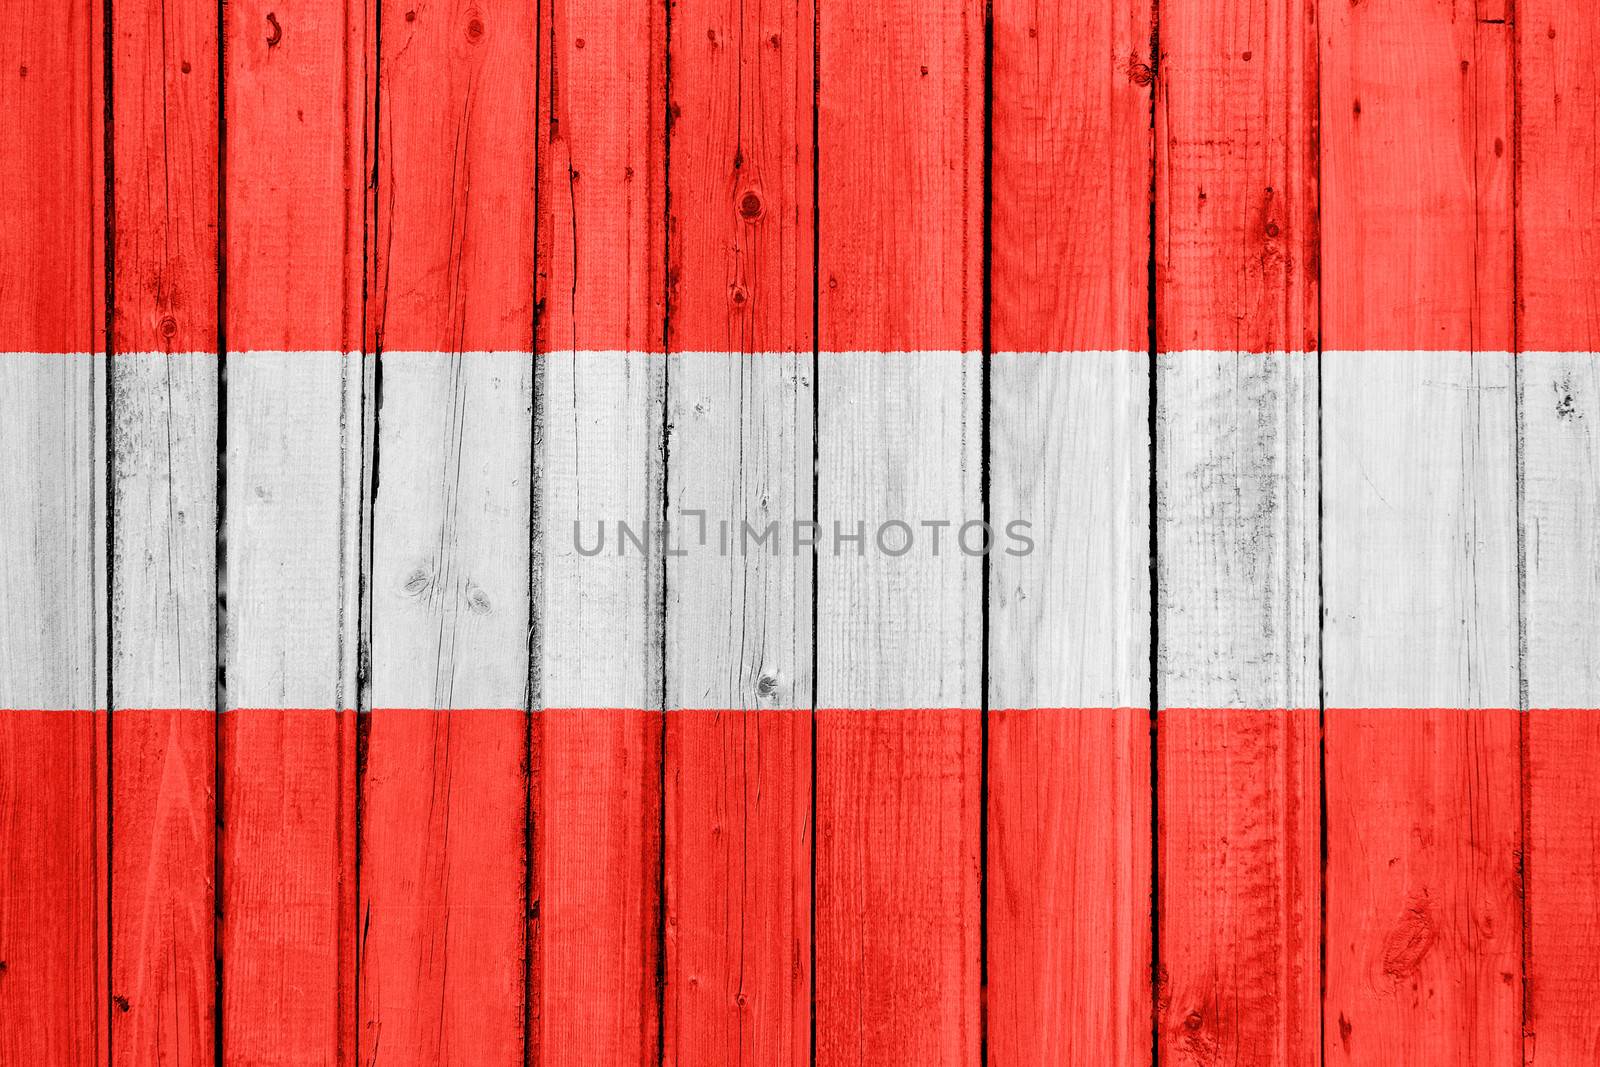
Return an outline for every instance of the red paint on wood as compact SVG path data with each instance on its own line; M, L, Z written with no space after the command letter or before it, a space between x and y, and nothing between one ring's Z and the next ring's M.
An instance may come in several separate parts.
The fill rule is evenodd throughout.
M355 863L354 847L356 720L353 710L234 708L222 717L218 738L222 786L222 914L219 934L224 977L221 1023L227 1063L354 1063Z
M1145 0L1075 10L1009 0L994 3L992 198L992 345L995 352L1139 350L1148 348L1147 279L1150 171L1152 166L1150 41L1153 11Z
M0 963L0 1061L8 1063L101 1063L108 1056L107 856L105 719L86 711L10 710L0 713ZM0 43L0 229L7 249L0 257L0 352L94 353L104 349L103 176L103 6L79 0L51 5L24 2L6 5L7 30ZM86 621L99 610L103 573L92 555L102 546L91 515L83 514L80 528L40 530L36 546L6 546L23 578L21 588L7 584L0 595L35 598L41 628L71 638L50 662L25 667L70 704L103 702L102 635ZM82 372L60 399L83 407L52 422L64 448L101 440L94 403L95 375L85 358ZM50 552L85 549L71 588L29 588L26 570ZM61 486L60 507L39 517L46 525L60 513L73 514L81 485ZM90 452L76 471L89 485L103 474Z
M1162 989L1159 1041L1163 1061L1217 1064L1314 1064L1319 1063L1321 854L1317 709L1217 709L1163 708L1159 717L1159 847Z
M1518 776L1519 714L1513 709L1326 709L1327 827L1325 1062L1343 1064L1514 1062L1521 1051L1521 912L1516 864L1521 828Z
M979 925L978 897L981 727L976 708L913 709L818 709L816 717L816 1059L817 1064L978 1063Z
M988 976L988 1043L993 1063L1142 1065L1151 1063L1149 711L1144 708L994 709L989 727Z
M661 992L658 985L661 711L617 708L548 708L536 713L532 767L535 804L534 972L530 994L528 1039L537 1063L588 1062L658 1064L658 1030Z
M809 709L716 710L672 709L666 719L667 795L666 889L670 914L667 946L666 1061L673 1063L808 1064L810 1049L810 818L811 718Z
M105 719L104 712L22 709L0 711L0 853L5 856L0 872L0 1062L26 1064L106 1062L108 995L106 944L106 892Z

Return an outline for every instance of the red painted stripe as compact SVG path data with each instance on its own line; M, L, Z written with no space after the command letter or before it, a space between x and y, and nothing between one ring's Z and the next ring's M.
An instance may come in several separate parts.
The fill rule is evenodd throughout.
M1151 1056L1150 925L1151 802L1149 768L1149 713L1147 708L996 708L989 720L988 935L988 1040L994 1063L1067 1063L1148 1064Z

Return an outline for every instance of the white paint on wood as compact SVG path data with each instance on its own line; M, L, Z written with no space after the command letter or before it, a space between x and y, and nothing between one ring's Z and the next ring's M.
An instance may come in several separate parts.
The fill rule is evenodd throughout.
M645 540L643 552L630 543L620 549L616 536L619 521L638 536L657 536L661 526L663 356L636 351L559 351L540 356L539 530L541 545L541 703L548 708L648 708L660 706L660 555L654 542ZM605 527L605 548L595 555L581 555L574 531L581 530L583 547L594 548L600 523Z
M1516 707L1518 700L1514 406L1512 356L1505 352L1331 351L1323 356L1325 647L1326 702L1329 707Z
M112 607L114 706L118 708L209 709L215 707L216 677L217 358L214 352L178 353L117 353L112 366L115 521L112 548Z
M225 587L227 631L224 637L227 706L238 708L350 708L355 706L362 448L362 362L358 352L230 352L227 369Z
M101 355L15 352L0 354L0 457L0 643L0 708L87 709L105 708L105 364Z
M995 708L1098 708L1143 706L1149 696L1149 493L1148 354L1141 351L995 353L992 359L990 522L1001 535L1000 549L991 556L990 700ZM1029 522L1033 551L1018 555L1005 533L1012 522Z
M1521 503L1525 573L1525 629L1527 704L1535 708L1600 708L1600 363L1593 353L1526 352L1518 355L1523 478Z
M1156 448L1158 548L1158 697L1163 707L1229 709L1315 708L1319 700L1318 626L1317 369L1314 353L1162 352L1158 359Z
M522 708L526 697L532 440L532 356L522 352L384 352L378 446L378 491L374 506L372 565L372 707Z
M981 521L982 363L977 352L923 351L915 352L826 352L819 367L818 706L826 708L978 708L980 695L981 561L957 543L964 524ZM897 557L880 550L878 535L888 522L906 523L914 536L911 550ZM889 528L884 540L892 551L907 543L900 528ZM980 530L968 530L968 546L978 549ZM863 542L844 541L861 532Z
M738 709L809 707L811 699L812 632L811 628L812 558L809 549L795 550L794 523L812 520L812 356L807 353L673 353L669 366L669 511L674 555L668 557L667 707Z

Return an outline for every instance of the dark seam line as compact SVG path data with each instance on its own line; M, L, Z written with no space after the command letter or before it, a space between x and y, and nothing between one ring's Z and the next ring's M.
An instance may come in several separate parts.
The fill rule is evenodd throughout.
M1484 20L1498 25L1509 20L1514 30L1508 35L1511 107L1511 311L1511 362L1514 430L1514 479L1516 612L1517 624L1519 839L1517 871L1521 930L1520 1042L1525 1063L1533 1054L1533 1017L1530 987L1533 954L1530 883L1530 848L1532 831L1530 681L1528 665L1526 493L1526 433L1524 391L1526 384L1522 376L1521 207L1522 203L1520 77L1519 35L1515 31L1515 0L1507 0L1506 20Z
M365 846L365 781L370 740L371 711L371 559L378 488L382 368L379 330L369 330L371 290L376 281L375 264L380 142L383 0L372 0L372 53L364 58L372 64L363 74L363 119L365 125L368 86L371 94L371 128L362 148L371 158L362 200L362 279L359 347L362 353L362 513L356 517L359 536L357 571L357 663L354 729L353 807L354 811L353 870L356 921L353 969L354 1016L348 1021L359 1055L360 1009L364 975L365 946L370 924L370 907L364 903L363 882ZM341 717L347 701L339 700ZM369 375L371 380L370 405L367 389Z
M1151 1064L1159 1067L1161 1003L1164 985L1161 965L1160 916L1161 855L1159 833L1159 620L1160 616L1158 450L1159 362L1157 232L1158 212L1156 116L1160 91L1160 0L1153 0L1150 44L1151 94L1149 126L1151 151L1149 167L1147 277L1148 384L1147 425L1149 468L1148 483L1150 644L1149 651L1149 764L1151 860L1150 915Z
M225 1064L223 923L224 917L225 829L224 792L225 778L223 713L227 707L227 665L228 604L226 584L227 446L228 435L227 250L227 200L226 29L225 0L216 0L217 169L216 197L217 241L215 252L217 277L216 310L217 378L215 388L217 413L214 536L215 605L213 641L214 672L213 783L214 808L213 841L213 1054L216 1065Z
M992 531L991 417L992 413L992 275L994 50L995 46L993 5L985 4L983 48L983 111L981 257L981 431L980 500L984 529ZM986 1065L989 1060L989 853L991 621L990 594L992 571L990 552L983 553L980 564L980 755L978 848L979 954L979 1064Z
M1311 109L1311 147L1315 185L1313 230L1316 296L1315 301L1317 357L1315 372L1317 388L1316 405L1316 510L1317 620L1316 643L1318 690L1318 837L1319 856L1318 889L1318 956L1319 1008L1318 1013L1319 1057L1327 1047L1327 965L1329 826L1327 775L1326 595L1324 567L1324 525L1325 513L1324 474L1323 343L1323 295L1321 281L1322 249L1322 208L1320 78L1321 21L1319 7L1313 17L1314 46L1312 54L1314 98Z
M811 308L812 429L812 510L814 523L820 519L820 413L822 394L820 378L821 361L820 314L820 70L821 64L820 29L823 0L816 0L812 7L811 187L812 261ZM817 957L816 908L818 837L818 772L819 624L820 559L814 534L811 547L811 696L810 765L809 964L808 968L809 996L808 1065L817 1067Z
M103 492L105 501L104 531L106 632L104 655L106 717L104 722L106 839L105 844L105 912L104 917L106 977L106 1060L110 1059L110 1039L116 1013L112 963L113 791L113 741L115 606L115 406L113 337L115 300L115 244L114 65L113 1L104 0L102 36L102 150L103 156L102 223L104 235L103 292L104 317L102 342L106 355L104 374L105 407L103 418L105 461ZM96 568L91 553L89 586L93 589ZM92 413L94 374L92 358L89 377ZM93 432L91 428L91 486L93 482Z
M521 1060L523 1067L534 1067L534 958L536 949L535 888L537 870L533 752L535 737L535 710L542 702L539 659L542 650L543 488L539 458L543 418L541 361L538 354L543 312L540 286L543 189L543 145L547 130L540 120L540 105L543 100L543 57L546 5L542 0L534 6L534 171L533 258L530 360L529 530L524 734L522 749L524 797L522 845L523 853L523 909L520 927L523 939L521 1016L523 1041Z
M668 977L666 933L667 919L667 727L668 673L667 658L668 568L666 552L669 543L670 473L670 341L672 316L671 267L671 166L673 126L672 105L672 1L666 0L659 9L664 13L663 44L663 78L660 116L663 122L662 217L662 260L661 381L659 399L661 470L660 510L661 530L658 588L658 679L660 712L656 755L657 765L657 841L655 939L656 1023L656 1065L665 1065L666 988Z

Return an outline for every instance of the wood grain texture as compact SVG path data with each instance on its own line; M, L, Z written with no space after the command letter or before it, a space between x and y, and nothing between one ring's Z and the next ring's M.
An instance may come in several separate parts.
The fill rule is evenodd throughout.
M819 442L818 709L816 746L815 1059L818 1064L909 1062L975 1064L980 1046L981 565L952 542L965 522L981 518L983 367L980 363L984 37L982 5L953 0L878 10L850 4L819 8L818 126ZM919 540L910 552L893 556L877 544L881 524L898 520ZM949 522L940 555L933 555L929 522ZM899 548L907 535L891 527L887 544ZM869 538L853 546L834 534Z
M656 1063L660 1050L663 563L649 528L659 529L664 497L664 272L666 8L660 4L550 1L542 13L537 123L539 140L537 462L539 664L533 750L535 939L530 995L532 1056L542 1063ZM577 552L576 528L583 526L586 546L602 522L613 538L598 556ZM615 531L619 521L644 539L620 555Z
M9 30L0 41L0 230L6 237L0 268L0 454L0 644L0 771L0 1036L0 1060L9 1063L105 1063L108 1050L107 776L104 709L107 698L105 611L105 410L104 345L102 7L85 1L53 5L13 0L3 10Z
M1517 386L1518 390L1520 560L1523 571L1523 681L1526 706L1524 886L1526 915L1524 1057L1533 1064L1589 1063L1600 1056L1600 854L1600 798L1591 769L1600 757L1600 448L1593 421L1600 416L1600 323L1590 280L1600 265L1594 108L1597 101L1596 60L1600 53L1600 21L1592 10L1538 0L1518 6L1516 27L1518 206Z
M1150 7L1144 3L1100 5L1078 11L1006 1L993 5L992 196L990 518L998 531L1026 521L1036 546L1027 556L1001 551L990 558L987 916L987 1040L991 1062L1147 1064L1151 1061L1150 950L1149 487L1147 270L1151 144Z
M794 547L794 523L812 518L812 8L806 0L749 5L732 0L682 0L671 23L672 96L668 335L668 513L677 553L667 558L665 804L666 984L664 1062L808 1064L810 1051L812 646L812 558ZM748 539L745 524L759 536L775 529L770 547Z
M113 22L114 279L110 377L113 516L110 569L111 708L111 908L112 1056L117 1062L199 1063L215 1058L216 607L218 264L218 26L214 4L130 2L117 5Z
M224 9L226 320L223 596L225 713L220 729L222 1040L230 1063L354 1063L356 1055L356 725L363 433L363 284L371 94L369 56L372 30L364 3L312 5L245 0Z
M375 298L378 399L371 593L371 716L365 734L361 819L361 1044L363 1061L487 1064L523 1063L525 992L529 569L531 529L535 9L516 3L461 3L383 11L380 64L381 140L377 156Z
M1522 1047L1521 801L1518 734L1514 399L1510 359L1512 292L1509 34L1505 9L1488 3L1443 2L1421 6L1365 5L1323 10L1321 62L1325 645L1327 854L1325 1048L1327 1063L1513 1062Z
M1158 547L1158 853L1162 997L1157 1020L1160 1059L1211 1064L1319 1063L1320 904L1318 582L1317 200L1314 125L1317 91L1313 7L1295 0L1163 4L1157 119L1156 295L1158 359L1156 447Z

